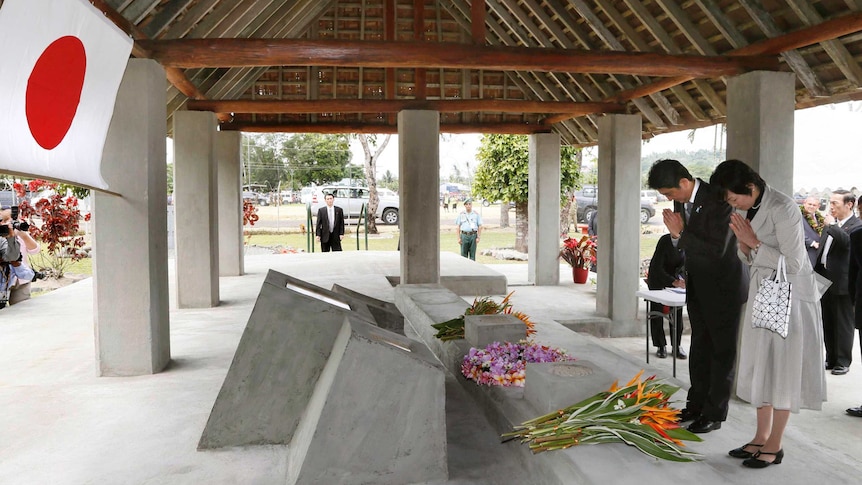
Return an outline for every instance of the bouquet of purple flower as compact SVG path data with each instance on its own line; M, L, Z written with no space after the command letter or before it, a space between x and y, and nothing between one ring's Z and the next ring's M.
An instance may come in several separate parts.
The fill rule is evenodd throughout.
M575 360L567 355L565 350L541 345L531 341L522 341L517 343L507 342L503 343L495 342L482 349L472 347L463 360L461 370L463 375L481 385L515 386L524 387L526 363L537 363Z

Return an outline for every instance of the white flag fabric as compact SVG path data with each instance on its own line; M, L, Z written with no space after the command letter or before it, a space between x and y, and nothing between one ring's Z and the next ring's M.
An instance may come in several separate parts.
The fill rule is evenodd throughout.
M131 52L133 41L86 0L5 0L0 8L0 114L0 171L64 181L93 188L109 189L100 172L102 153L115 102L116 95Z

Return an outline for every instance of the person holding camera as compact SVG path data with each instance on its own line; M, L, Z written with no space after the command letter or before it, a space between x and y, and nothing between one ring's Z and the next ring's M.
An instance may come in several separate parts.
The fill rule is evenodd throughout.
M29 254L38 254L41 248L39 244L29 233L29 225L25 222L17 222L17 207L2 206L0 210L0 235L7 238L14 237L13 241L15 241L20 249L20 257L11 262L4 259L3 264L12 267L3 269L5 274L8 268L10 274L7 281L9 292L9 305L16 304L31 298L30 283L41 274L33 271L29 264ZM21 274L34 275L29 278L20 277ZM18 277L10 277L14 272Z

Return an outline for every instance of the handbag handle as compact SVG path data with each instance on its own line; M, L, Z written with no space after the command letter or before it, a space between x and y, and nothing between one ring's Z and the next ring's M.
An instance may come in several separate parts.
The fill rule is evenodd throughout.
M779 257L778 264L776 271L775 281L780 283L781 282L787 282L786 266L785 259L784 255L782 253Z

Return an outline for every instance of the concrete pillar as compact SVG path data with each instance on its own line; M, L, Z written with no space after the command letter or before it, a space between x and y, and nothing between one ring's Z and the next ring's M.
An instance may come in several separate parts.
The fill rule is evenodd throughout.
M631 335L636 331L638 301L635 294L638 289L639 268L640 198L641 119L640 115L607 115L599 119L598 200L597 312L612 319L611 335Z
M244 253L242 227L241 155L241 133L237 131L220 131L215 134L215 156L217 168L218 200L218 238L219 256L218 267L220 276L241 276L244 272Z
M560 277L559 270L560 223L561 163L560 157L561 143L559 133L529 135L528 219L529 223L528 248L528 281L537 285L558 285Z
M218 262L217 173L214 157L214 136L216 132L216 119L213 113L205 112L177 111L174 115L174 182L176 222L175 237L176 258L177 302L179 308L205 308L217 306L219 301Z
M417 110L399 111L397 118L398 127L400 192L400 267L402 284L437 284L440 280L440 242L439 237L440 219L438 198L439 184L439 115L438 111Z
M729 79L727 93L727 159L739 159L754 168L770 186L788 195L793 194L793 155L795 100L795 74L788 72L759 72L746 73Z
M166 98L164 69L155 61L142 59L130 59L120 86L103 153L101 173L111 190L120 193L122 197L94 191L93 257L95 342L98 376L127 376L152 374L163 370L170 360L167 225L166 146L164 120Z

